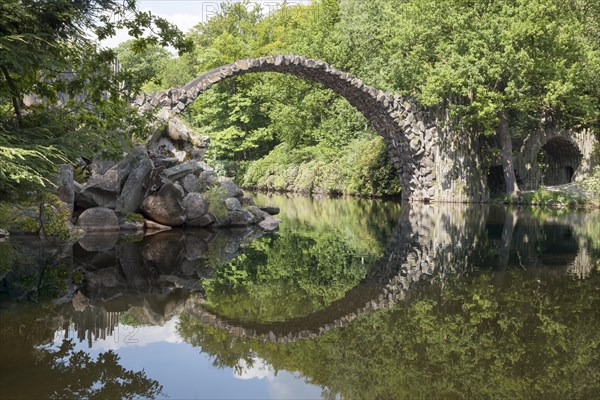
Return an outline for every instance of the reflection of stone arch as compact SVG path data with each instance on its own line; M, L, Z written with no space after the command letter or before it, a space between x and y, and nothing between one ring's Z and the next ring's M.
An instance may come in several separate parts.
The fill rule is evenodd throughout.
M485 212L481 213L482 209L474 208L468 209L455 206L447 209L430 206L410 209L404 208L395 232L389 239L383 256L375 267L371 269L361 284L350 290L344 297L324 309L306 316L282 322L262 323L227 318L209 310L204 305L204 300L201 295L191 298L186 305L185 312L202 322L235 336L274 342L287 343L303 339L314 338L335 329L343 327L362 315L381 309L389 308L409 298L414 289L434 276L442 277L446 274L463 271L470 267L469 260L477 247L477 241L471 240L482 232L485 225ZM479 213L479 218L465 218L466 213Z
M598 142L594 134L589 129L577 132L560 130L549 130L529 135L524 141L520 151L516 155L516 163L521 182L522 189L529 190L537 189L542 185L553 185L578 181L591 172L596 162L593 152L597 148ZM549 165L546 171L540 168L540 154L546 157Z

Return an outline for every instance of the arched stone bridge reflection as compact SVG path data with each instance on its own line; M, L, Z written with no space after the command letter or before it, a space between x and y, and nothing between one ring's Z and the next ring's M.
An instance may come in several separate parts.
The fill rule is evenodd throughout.
M448 209L431 206L425 206L416 208L404 208L395 230L388 240L384 254L376 265L372 267L361 283L347 292L343 298L312 314L280 322L261 323L227 318L211 311L204 306L204 298L200 295L192 296L183 311L203 322L235 336L260 340L288 343L303 339L311 339L348 324L357 318L373 311L392 307L401 302L410 300L412 291L437 276L441 278L450 273L464 272L473 267L469 262L477 248L475 244L484 231L486 213L482 213L479 208L475 210L462 207L455 207Z
M142 94L133 103L142 110L156 110L161 118L167 119L180 113L202 93L218 82L249 73L266 72L276 72L292 75L321 84L343 97L363 114L385 141L403 187L403 198L415 200L458 202L487 200L487 189L478 159L472 157L475 149L467 134L460 133L461 140L458 144L445 115L441 115L438 110L426 110L418 106L415 100L396 94L391 94L367 85L360 79L346 72L337 69L322 61L295 55L279 55L256 58L243 59L207 72L182 87L153 94Z

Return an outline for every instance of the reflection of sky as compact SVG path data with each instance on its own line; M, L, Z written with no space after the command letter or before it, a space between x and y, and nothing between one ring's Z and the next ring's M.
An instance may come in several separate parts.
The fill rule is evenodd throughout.
M255 359L252 366L248 366L244 361L240 361L241 374L229 368L221 369L215 368L210 357L182 340L176 329L179 320L174 319L162 326L151 326L135 328L119 324L115 329L115 334L105 340L97 340L93 342L92 349L88 349L87 342L76 342L75 350L84 350L95 358L101 353L111 349L120 356L120 364L126 369L136 371L144 370L148 378L155 379L164 387L163 394L171 399L321 399L321 388L304 382L298 373L293 374L286 371L275 372L267 362L259 358ZM60 345L64 335L58 331L55 337L55 346Z

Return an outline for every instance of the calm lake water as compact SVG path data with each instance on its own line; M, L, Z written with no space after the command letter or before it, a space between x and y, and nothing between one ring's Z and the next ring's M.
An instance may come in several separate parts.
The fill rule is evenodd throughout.
M600 397L600 220L599 212L547 211L489 206L441 205L401 205L395 202L256 195L257 203L279 205L283 222L278 232L264 235L249 229L221 231L174 231L146 237L90 236L73 245L47 242L25 236L0 243L0 398L123 398L290 399L496 398L591 399Z

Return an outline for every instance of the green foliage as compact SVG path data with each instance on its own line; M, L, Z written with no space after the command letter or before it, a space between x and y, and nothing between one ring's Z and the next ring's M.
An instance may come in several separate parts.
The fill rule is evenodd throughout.
M189 54L184 54L176 58L166 49L158 45L149 45L141 48L136 40L130 40L121 44L115 49L116 57L120 64L122 73L130 91L134 93L141 87L143 91L149 93L173 87L178 87L182 86L190 81L194 78L194 70L189 59Z
M456 0L433 2L426 0L377 0L366 2L358 0L316 0L307 5L284 6L279 10L266 15L242 2L225 5L216 17L197 26L191 36L197 48L188 61L198 74L240 58L271 54L294 53L325 60L383 89L415 97L427 106L444 107L460 126L477 133L495 133L499 127L500 115L507 116L510 136L521 138L549 127L575 128L598 125L600 105L600 51L597 22L600 11L593 0L570 0L557 5L553 0L517 1L507 0L477 4ZM362 115L337 95L314 84L295 78L273 74L240 77L220 83L198 98L187 117L213 138L208 159L221 165L226 173L239 176L246 174L244 181L261 187L335 193L339 191L366 194L398 193L397 184L389 179L379 185L376 176L352 178L353 187L338 182L347 178L349 171L337 172L334 167L345 162L344 148L357 139L370 138L373 133ZM393 167L381 165L382 158L367 154L363 169L377 175ZM286 152L294 161L280 162L285 156ZM262 172L277 169L273 176Z
M210 213L220 220L226 217L227 213L227 209L225 203L226 194L227 194L226 190L220 186L212 186L204 193L204 197L208 203L208 209Z
M51 168L53 153L56 154L55 149L51 146L39 146L13 147L5 141L6 137L0 136L0 141L10 146L0 146L0 192L5 192L16 185L46 186L49 182L44 175L38 171Z
M45 192L16 206L8 203L0 203L0 227L12 231L31 233L40 233L49 238L53 238L61 240L69 240L76 239L76 232L71 221L71 212L67 207L56 195Z
M369 269L370 264L361 262L361 257L369 256L352 247L346 239L341 237L341 232L331 231L327 233L315 231L308 226L300 226L289 232L283 232L275 238L267 237L252 243L244 253L233 261L217 269L214 278L203 280L203 287L206 291L207 299L206 307L213 309L221 315L233 318L264 322L284 320L309 314L320 309L343 296L345 292L359 283Z
M41 227L41 231L45 236L49 236L64 240L70 239L75 233L72 228L71 217L71 213L67 206L56 196L52 194L44 194L40 200L40 217L39 222Z
M522 194L516 199L507 198L506 201L510 203L528 204L545 207L576 207L585 204L585 199L580 197L576 197L567 192L561 191L550 191L543 187L533 192L527 192Z
M207 158L226 174L235 176L252 186L309 192L336 193L353 193L371 195L398 194L397 178L380 177L393 169L378 143L356 166L345 166L345 170L336 169L337 164L355 162L350 153L364 151L363 143L355 143L358 139L372 138L373 132L364 117L346 101L331 91L301 79L274 73L245 76L220 83L199 97L189 109L187 118L212 138ZM191 36L197 46L190 60L198 74L241 58L268 54L295 53L327 60L343 58L332 33L339 18L338 1L316 1L308 6L286 6L268 15L263 15L260 10L241 3L226 4L219 15L196 27ZM361 176L366 172L380 174L369 183L367 177ZM263 171L278 170L274 177Z
M90 37L90 31L100 40L114 35L117 29L125 28L135 40L130 51L141 51L148 45L150 49L171 44L179 50L189 50L190 43L175 26L165 20L136 9L136 1L96 0L83 2L61 1L7 0L0 5L0 192L2 196L29 195L31 190L42 188L49 183L46 177L52 175L56 163L70 161L74 163L77 158L90 158L97 151L120 154L136 140L146 138L148 131L148 119L129 108L129 96L136 93L148 75L146 70L113 72L115 54L112 50L100 49Z
M600 202L600 166L596 166L591 176L587 178L584 184L586 188L591 194L594 199L598 202Z
M272 204L281 208L283 212L279 216L283 221L277 234L265 236L252 242L241 255L231 262L212 263L215 269L214 276L203 280L202 284L207 296L205 306L223 317L256 322L275 322L308 315L321 310L342 297L360 282L382 254L386 239L392 231L400 210L395 203L382 203L352 199L323 199L316 201L306 197L290 198L278 195L274 197L257 196L256 201L262 204Z
M130 311L123 314L119 317L119 321L121 324L133 327L139 327L147 325L147 324L142 321L138 316L131 312L131 309Z
M499 112L523 113L532 117L540 115L576 124L594 122L598 116L597 97L591 92L585 77L587 72L594 70L598 54L598 43L591 42L585 36L585 27L578 13L579 2L571 1L559 5L550 0L540 0L524 2L502 1L472 5L458 0L446 0L434 3L423 0L406 1L395 13L396 30L389 45L393 61L397 66L393 75L405 74L402 68L409 67L409 78L403 80L399 90L413 90L425 104L440 104L445 101L452 103L456 111L464 116L467 123L495 132Z
M145 371L136 371L127 369L121 365L120 357L112 350L101 352L95 357L84 350L75 350L76 344L72 339L66 339L53 346L47 345L54 342L53 331L43 325L33 323L24 316L31 318L52 326L48 314L55 310L47 306L38 308L41 312L35 313L24 311L25 316L18 315L2 315L3 321L5 317L11 323L4 327L9 333L2 347L3 361L13 360L36 371L40 379L36 385L24 385L16 381L2 381L2 394L10 398L22 397L29 398L51 397L62 398L154 398L164 396L162 385L157 381L149 378ZM14 332L19 332L19 327L29 329L30 334L13 339ZM17 321L22 324L17 326Z

